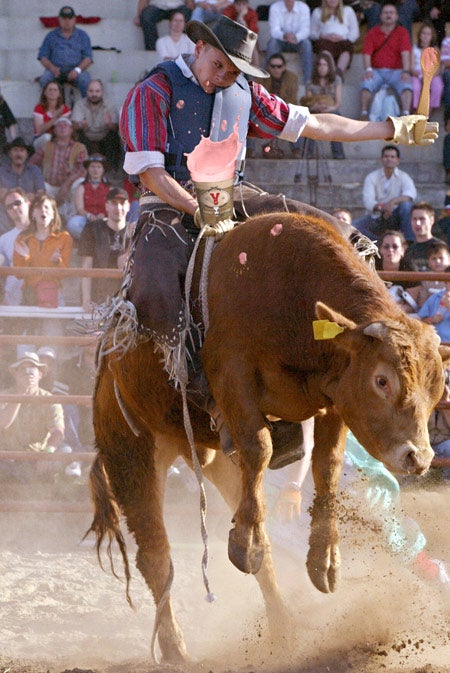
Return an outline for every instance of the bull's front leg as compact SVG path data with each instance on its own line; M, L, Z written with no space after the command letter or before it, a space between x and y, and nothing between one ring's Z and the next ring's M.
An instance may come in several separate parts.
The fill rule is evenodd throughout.
M315 496L312 508L311 528L307 561L307 571L312 582L317 589L325 593L334 592L339 578L340 559L339 538L336 509L337 505L337 494L343 459L347 429L342 420L334 411L330 410L325 415L316 417L314 437L314 448L312 456L312 467L315 486Z
M260 418L257 428L253 432L248 429L255 425L249 422L239 428L231 428L233 442L238 450L242 479L242 493L239 505L233 518L234 528L230 530L229 537L228 553L230 561L242 572L256 574L261 567L265 551L269 544L264 524L266 511L264 492L262 483L264 472L270 460L272 452L272 444L269 430Z

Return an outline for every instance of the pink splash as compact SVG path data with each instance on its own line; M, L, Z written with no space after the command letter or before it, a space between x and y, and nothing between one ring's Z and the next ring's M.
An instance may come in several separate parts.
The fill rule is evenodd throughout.
M183 109L185 104L184 100L180 99L176 104L177 109L181 110L182 109Z
M270 152L271 148L270 145L266 145L263 149L265 150L263 151L267 153Z
M284 226L280 223L278 223L274 225L270 231L270 234L273 236L277 236L281 234L283 227Z
M241 252L238 257L240 265L245 265L247 262L247 256L246 252Z
M206 137L202 136L200 141L193 151L187 154L187 166L194 182L209 182L212 180L216 182L222 181L230 179L234 176L236 159L240 150L242 144L239 140L237 124L235 124L233 131L227 138L221 141L215 142Z

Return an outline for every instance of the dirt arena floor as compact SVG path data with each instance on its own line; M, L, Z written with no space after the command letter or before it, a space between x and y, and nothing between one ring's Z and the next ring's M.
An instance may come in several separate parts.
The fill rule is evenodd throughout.
M198 511L198 497L194 488L178 481L168 491L169 521L175 567L174 606L185 635L192 662L179 669L155 665L150 660L150 643L154 613L151 597L134 565L131 591L136 610L131 610L126 603L123 584L99 567L92 544L79 543L92 518L89 512L73 514L1 512L0 585L0 673L59 673L65 671L109 673L301 673L448 673L450 669L450 590L418 578L411 569L383 551L377 536L353 524L341 524L342 580L335 595L320 595L307 578L304 562L307 533L306 529L294 554L276 546L274 553L282 591L294 619L294 635L284 644L269 642L262 600L253 577L240 574L228 561L226 543L231 518L214 493L209 491L208 527L210 560L207 574L217 602L207 604L201 573L202 551ZM450 487L428 482L419 488L409 486L402 497L404 510L419 523L428 540L429 556L450 562ZM36 493L24 488L23 498L57 497L80 502L88 500L86 480L75 483L62 478L56 486L41 485ZM134 558L133 540L128 539L130 560ZM2 498L8 495L8 485L3 484Z

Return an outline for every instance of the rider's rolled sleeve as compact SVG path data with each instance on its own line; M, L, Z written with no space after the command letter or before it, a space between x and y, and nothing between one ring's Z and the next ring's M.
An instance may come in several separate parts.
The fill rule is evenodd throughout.
M309 109L303 106L289 104L289 117L282 131L278 137L283 140L295 142L301 134L307 122L310 115Z
M125 152L124 168L125 172L131 175L138 175L145 172L148 168L164 168L164 156L161 152L153 151L140 151L136 152Z

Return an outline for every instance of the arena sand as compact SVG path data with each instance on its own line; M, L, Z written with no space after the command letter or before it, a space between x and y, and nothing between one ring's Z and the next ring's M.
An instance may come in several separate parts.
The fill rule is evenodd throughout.
M125 600L124 585L108 572L100 571L93 546L78 544L91 521L91 514L1 513L0 588L0 673L56 673L78 669L110 673L145 673L175 671L190 673L316 673L353 671L359 673L446 673L450 671L450 591L418 578L411 569L381 550L379 537L358 525L341 523L342 579L336 594L321 595L308 580L303 559L276 547L274 552L281 589L294 618L295 630L285 643L269 643L262 599L253 577L240 574L228 561L226 543L231 518L214 493L209 491L209 579L218 601L207 604L201 576L201 547L197 496L193 487L177 482L168 490L169 524L176 573L173 592L175 610L184 631L192 662L179 669L152 665L149 652L154 612L151 596L134 565L131 591L136 610L131 610ZM450 562L449 524L450 488L436 485L410 489L403 495L403 509L418 521L428 539L429 556ZM59 484L67 499L87 500L87 485ZM130 562L134 561L135 546L128 536ZM299 546L304 550L307 537L306 529ZM117 557L116 569L121 573L121 563ZM53 494L44 486L40 493Z

